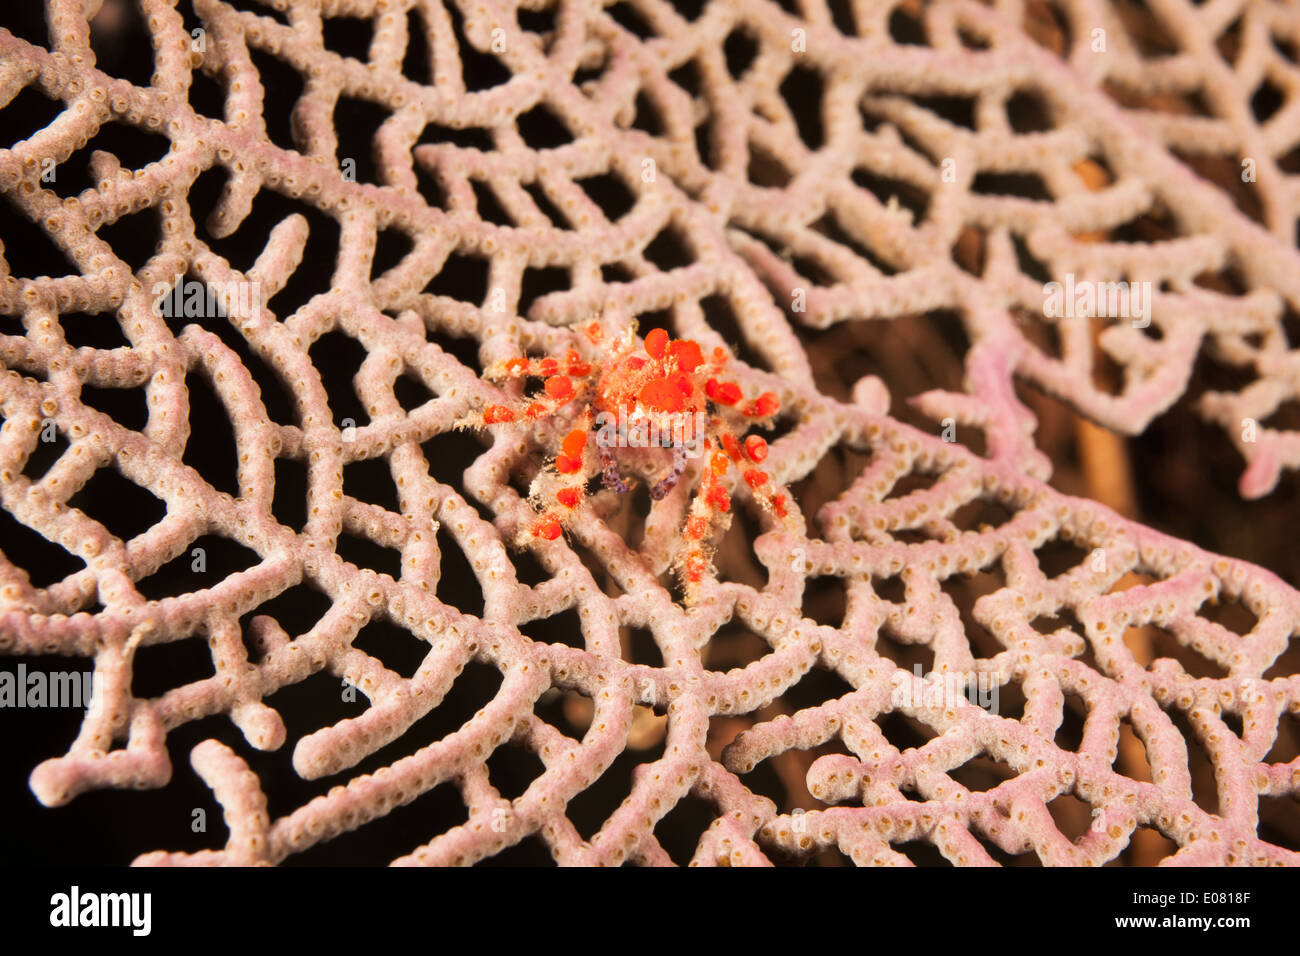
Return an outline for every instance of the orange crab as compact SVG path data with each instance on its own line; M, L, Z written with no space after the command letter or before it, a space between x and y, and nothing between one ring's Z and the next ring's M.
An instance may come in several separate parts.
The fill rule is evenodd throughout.
M788 496L761 466L769 451L766 441L756 434L739 439L750 424L770 425L780 406L776 394L767 391L747 401L738 383L724 379L727 353L716 347L707 360L699 343L689 339L671 339L663 329L650 329L640 348L630 328L619 344L609 344L604 326L592 321L581 331L593 355L608 354L608 361L588 360L572 347L562 357L512 358L488 368L484 377L493 381L527 378L541 379L541 386L529 396L503 404L490 404L458 423L464 426L497 426L560 417L569 427L555 455L530 489L530 499L539 513L530 530L533 536L551 541L559 538L587 495L586 484L598 471L606 488L624 494L634 486L620 475L617 452L622 447L654 447L672 450L671 466L649 490L654 501L664 498L684 476L692 458L703 457L699 485L684 524L684 540L673 563L681 577L688 602L693 601L710 564L711 532L730 521L731 497L725 480L733 466L757 502L779 519L789 520Z

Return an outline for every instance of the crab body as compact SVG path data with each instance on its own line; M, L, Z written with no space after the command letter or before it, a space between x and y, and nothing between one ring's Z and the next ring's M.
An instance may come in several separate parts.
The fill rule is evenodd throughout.
M693 459L702 459L699 482L685 520L682 544L674 558L688 601L693 601L710 563L712 532L729 523L731 500L727 478L734 467L756 501L779 520L789 520L787 496L761 466L767 455L767 442L757 434L738 439L753 424L769 424L779 409L777 395L768 391L746 401L739 384L723 379L727 355L716 347L707 359L699 343L689 339L671 339L663 329L651 329L639 347L631 330L612 346L601 323L591 322L583 332L594 358L585 358L574 348L561 357L511 358L488 369L484 377L493 381L541 378L541 388L528 397L491 405L461 421L461 425L492 426L551 419L563 421L564 438L529 493L538 514L529 531L534 538L556 540L579 511L589 479L599 474L605 487L621 494L635 486L620 473L619 459L628 448L658 448L672 452L667 472L648 489L653 500L661 500L682 480Z

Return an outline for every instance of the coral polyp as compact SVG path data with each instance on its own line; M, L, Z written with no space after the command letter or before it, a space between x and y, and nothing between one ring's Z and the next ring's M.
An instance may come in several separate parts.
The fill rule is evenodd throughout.
M689 604L694 602L710 566L713 533L729 525L732 493L741 482L762 507L780 521L790 523L789 494L761 466L769 450L764 437L744 433L753 425L770 426L781 407L778 395L768 390L747 399L738 383L727 378L728 354L716 345L706 359L702 345L691 339L672 339L663 328L650 329L639 345L632 326L616 337L595 320L584 327L581 340L587 355L570 346L563 355L534 358L516 356L490 366L483 375L488 381L541 383L532 393L489 405L461 420L461 426L518 426L534 423L553 423L551 433L564 436L531 488L528 498L538 513L530 528L532 537L554 541L561 536L588 496L588 484L598 474L604 487L620 495L631 491L636 482L623 476L619 459L644 460L644 448L670 451L665 473L649 487L650 497L657 502L667 497L688 473L698 471L698 481L683 527L683 540L673 561Z

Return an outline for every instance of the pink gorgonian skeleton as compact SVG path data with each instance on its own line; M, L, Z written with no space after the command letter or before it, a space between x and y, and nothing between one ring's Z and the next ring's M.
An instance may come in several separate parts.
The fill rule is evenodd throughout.
M1300 600L1286 548L1247 563L1269 530L1295 520L1281 501L1300 461L1296 220L1300 17L1286 2L679 0L50 0L3 4L0 21L0 674L90 670L91 702L64 730L43 694L0 712L33 756L7 758L0 788L10 832L31 859L52 855L66 813L108 840L62 847L68 862L468 864L491 858L579 864L990 863L1231 865L1300 863ZM1183 541L1123 488L1134 437L1200 417L1212 438L1141 476L1191 488L1222 448L1242 494L1179 505ZM149 809L147 829L96 816L94 792L113 787ZM596 417L624 411L610 451ZM193 829L195 808L227 829Z

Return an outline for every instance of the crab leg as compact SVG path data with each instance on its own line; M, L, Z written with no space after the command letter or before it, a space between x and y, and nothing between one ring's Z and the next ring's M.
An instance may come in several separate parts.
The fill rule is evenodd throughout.
M617 463L611 450L603 445L599 447L599 458L601 463L603 484L608 488L620 494L629 492L632 486L622 480L619 474Z
M582 399L591 386L585 378L591 374L590 365L581 361L576 350L569 350L567 374L559 371L556 360L549 358L541 360L518 358L493 367L491 377L545 376L542 390L532 396L506 404L488 404L478 418L486 425L507 423L522 419L533 421L552 416L560 408L577 399ZM473 422L476 416L467 416L467 421Z
M575 428L566 435L560 452L553 463L562 483L557 486L552 484L541 499L534 496L535 504L546 509L534 523L532 530L534 536L554 540L562 534L563 526L585 496L585 484L587 479L589 456L589 432L586 426L590 425L589 416L584 416L584 427ZM551 497L561 507L557 508L549 503Z
M485 377L494 381L505 378L534 377L548 378L560 374L582 378L592 373L590 363L584 361L575 349L569 349L562 361L552 357L535 358L517 357L496 363L485 371Z
M650 489L650 495L653 500L661 500L678 484L686 468L687 462L687 451L682 445L673 445L673 469Z
M743 446L728 434L724 434L723 445L731 461L736 464L753 497L766 509L782 520L788 517L788 497L763 469L757 466L767 458L768 448L766 441L761 436L751 435L745 438Z

